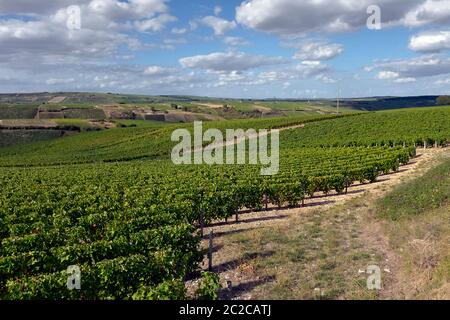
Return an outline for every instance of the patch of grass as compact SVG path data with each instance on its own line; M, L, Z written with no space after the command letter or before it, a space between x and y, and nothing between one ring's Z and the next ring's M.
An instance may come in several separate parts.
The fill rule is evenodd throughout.
M367 260L371 258L370 254L369 254L365 252L358 252L354 254L353 254L351 258L354 261L363 260Z
M401 259L401 262L397 272L397 280L395 296L402 299L450 299L450 221L450 204L437 209L427 211L418 216L415 216L410 219L402 219L398 221L389 221L385 228L388 235L391 246L396 249Z
M254 259L250 262L258 274L267 275L274 278L274 281L262 284L252 291L252 298L259 299L340 299L344 298L367 299L374 299L374 293L366 289L366 276L358 273L358 269L363 269L374 263L379 263L378 258L369 254L362 240L350 238L350 231L360 220L354 218L367 212L366 206L359 206L359 209L352 210L354 201L347 205L325 210L316 210L307 214L292 216L288 223L278 226L256 230L251 233L243 233L233 236L231 241L235 244L240 256L245 257L247 253L270 248L274 254L258 259ZM354 250L346 245L358 244ZM360 280L361 286L354 284ZM350 219L348 215L355 216Z
M403 217L413 216L421 214L428 210L440 208L450 203L450 160L447 160L442 163L428 172L423 176L409 183L400 185L386 196L378 201L377 208L380 216L394 220L397 220Z
M290 261L295 263L298 262L304 262L308 261L306 250L302 248L295 248L289 253L289 257Z
M378 201L379 214L386 218L384 228L390 244L400 258L400 262L397 268L397 280L393 294L393 298L408 299L450 299L450 200L450 158L444 158L439 164L424 175L395 189L384 198Z

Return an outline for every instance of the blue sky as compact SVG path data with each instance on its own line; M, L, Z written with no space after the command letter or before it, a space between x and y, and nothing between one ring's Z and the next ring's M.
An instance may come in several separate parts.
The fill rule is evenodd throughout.
M196 0L191 1L171 0L62 0L58 1L0 0L0 92L63 91L84 91L153 94L179 94L242 98L333 98L339 90L344 97L384 96L389 95L450 94L450 0L238 0L218 1ZM373 5L380 13L379 29L368 29L367 21L375 11L366 9Z

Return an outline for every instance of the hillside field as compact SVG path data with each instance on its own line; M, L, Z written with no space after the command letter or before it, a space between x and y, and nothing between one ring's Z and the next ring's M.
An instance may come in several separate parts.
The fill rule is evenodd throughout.
M344 262L337 258L346 244L340 242L331 221L345 221L344 210L352 211L351 202L348 207L329 208L314 216L301 216L311 199L353 195L355 187L375 185L385 178L401 173L403 167L419 160L418 150L447 150L450 141L450 107L412 108L377 112L348 112L341 115L312 112L294 116L204 122L204 128L280 129L280 172L274 176L260 176L261 165L175 165L170 161L170 153L176 142L170 140L174 129L185 128L192 132L192 124L118 120L113 128L0 149L0 299L184 299L199 298L199 293L191 293L187 280L209 277L202 262L206 256L202 233L208 226L238 224L241 215L296 209L306 224L293 220L296 223L282 228L295 228L299 236L307 234L307 238L296 238L292 229L270 236L261 221L262 232L253 238L239 238L237 235L228 241L243 241L253 252L246 252L248 258L256 253L256 265L270 281L262 281L258 298L287 298L279 293L288 290L298 297L314 298L315 288L333 288L323 296L328 298L368 298L367 292L339 282L344 281L362 282L346 274ZM376 211L363 214L390 222L383 226L387 235L395 238L394 223L404 217L423 219L422 214L436 210L446 212L449 196L447 164L424 175L425 182L414 181L377 200ZM300 262L304 268L319 263L324 268L315 273L315 279L299 278L275 271L269 265L294 263L296 268ZM442 279L449 279L445 272L448 256L444 249L439 252L439 262L431 267L440 295L449 296L441 285ZM82 276L83 290L67 291L67 266L79 265ZM263 254L270 249L270 243L279 245L282 255ZM392 292L401 297L410 293L394 286ZM424 297L432 296L427 287L417 285ZM443 225L442 237L436 240L442 244L449 231ZM291 108L290 104L277 104L278 111ZM293 285L293 281L309 283L306 288ZM365 194L355 200L358 207L363 203ZM139 96L125 103L141 103ZM438 176L443 177L438 184L430 183ZM318 255L311 255L314 247L320 248ZM418 222L418 228L426 228L426 222ZM349 228L361 228L360 224L349 224ZM397 200L405 203L401 212ZM301 272L296 277L307 277L307 273ZM359 235L364 229L351 230ZM239 106L242 109L252 108L252 105ZM381 256L384 251L370 253ZM98 96L89 96L95 102Z

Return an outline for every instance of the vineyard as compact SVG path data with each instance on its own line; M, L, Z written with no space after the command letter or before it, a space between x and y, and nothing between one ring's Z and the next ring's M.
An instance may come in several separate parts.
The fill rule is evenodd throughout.
M5 169L2 178L0 235L2 240L0 264L0 278L5 289L1 298L15 299L32 298L50 299L55 298L81 298L85 299L130 298L140 290L157 290L158 286L173 285L198 268L201 255L198 246L200 238L194 227L200 222L207 223L213 220L227 218L245 208L259 211L269 204L296 206L306 197L318 192L342 192L355 181L374 182L379 174L398 169L399 165L408 161L414 150L399 148L344 148L340 149L303 149L287 152L283 158L281 174L271 178L260 176L256 168L245 166L207 167L207 166L180 168L168 162L89 165L38 169ZM83 288L82 292L66 290L66 270L68 265L79 265L83 275Z
M0 104L0 119L32 119L36 116L38 108L38 106L36 105L18 105L20 104L12 105L6 105Z
M450 107L438 107L436 108L400 110L361 114L354 117L345 117L340 119L317 122L307 126L302 130L291 130L283 133L284 140L289 142L287 146L329 147L340 146L391 146L400 145L428 147L445 146L450 139Z
M200 248L200 227L216 220L227 219L243 210L259 211L270 207L301 206L305 198L320 193L345 193L348 187L357 182L366 183L375 182L380 175L396 171L413 157L421 140L430 146L447 144L450 139L450 113L447 107L427 110L397 111L328 118L318 117L208 123L207 127L228 128L277 128L304 123L306 127L283 131L281 137L280 174L273 176L260 176L259 166L242 165L206 166L175 166L166 158L171 148L170 133L181 125L150 128L131 128L84 134L55 141L7 149L0 153L0 278L0 299L129 299L147 297L180 299L185 297L183 282L187 276L198 270L204 254ZM82 276L82 290L67 290L67 266L79 265Z
M192 125L171 124L163 126L157 125L133 128L127 128L98 132L92 132L81 135L71 136L63 139L48 141L6 149L0 149L0 166L26 166L72 164L98 162L126 161L146 158L155 159L168 158L174 145L171 139L172 132L178 128L194 129ZM256 129L266 129L279 128L331 118L335 118L338 116L301 116L286 118L275 118L249 121L237 120L222 122L212 122L204 124L204 129L215 128L223 131L229 128ZM43 155L42 150L47 150Z

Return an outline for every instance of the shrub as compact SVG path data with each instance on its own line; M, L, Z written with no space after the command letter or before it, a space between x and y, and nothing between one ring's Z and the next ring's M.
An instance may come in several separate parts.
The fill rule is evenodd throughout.
M160 284L155 288L141 287L132 297L133 300L186 300L186 289L183 281L179 280L169 280L171 281L166 281Z
M450 105L450 96L439 96L437 99L437 105Z
M217 274L210 272L204 272L202 275L202 280L196 293L199 300L217 300L218 298L218 292L221 287L220 282L219 276Z

